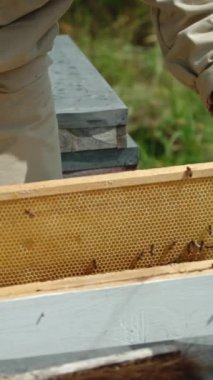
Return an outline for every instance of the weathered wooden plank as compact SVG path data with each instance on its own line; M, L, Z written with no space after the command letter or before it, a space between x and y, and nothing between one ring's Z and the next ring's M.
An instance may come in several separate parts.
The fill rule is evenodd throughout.
M77 151L69 153L62 153L62 162L63 172L68 172L83 171L88 170L121 167L130 168L136 168L138 164L139 160L139 148L131 138L129 135L127 139L127 144L126 148L119 149L115 148L94 150L81 151Z
M69 291L65 293L52 293L40 296L0 301L0 318L1 326L0 337L1 341L0 350L0 359L5 360L26 358L72 352L147 343L162 341L175 340L213 335L213 326L212 321L213 303L211 295L211 291L213 284L213 274L200 275L191 276L182 275L178 278L159 281L152 279L145 283L83 291Z
M56 111L60 128L111 128L127 125L127 108L108 84L70 38L66 36L60 36L56 39L54 48L51 54L54 63L50 69L50 75L53 87L55 97Z

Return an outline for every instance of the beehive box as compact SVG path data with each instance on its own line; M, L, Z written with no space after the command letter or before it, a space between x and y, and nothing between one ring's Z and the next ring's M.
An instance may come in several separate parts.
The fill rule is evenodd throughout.
M126 148L127 144L127 119L128 111L125 105L101 75L75 44L69 36L57 36L51 56L53 60L53 64L50 68L50 76L53 88L56 110L59 126L59 133L61 149L62 153L119 148Z
M112 174L0 188L0 207L1 219L0 242L0 323L0 369L5 367L16 368L27 360L33 362L39 358L52 358L54 365L57 355L62 353L68 355L113 347L209 335L213 335L212 312L213 304L211 293L213 282L212 270L213 256L213 163Z
M50 77L54 95L56 112L58 120L60 145L61 150L63 171L64 173L81 174L85 171L102 170L132 169L137 167L139 156L139 150L137 146L127 133L128 110L126 106L88 59L68 36L58 36L55 41L54 48L50 54L54 64L50 66Z

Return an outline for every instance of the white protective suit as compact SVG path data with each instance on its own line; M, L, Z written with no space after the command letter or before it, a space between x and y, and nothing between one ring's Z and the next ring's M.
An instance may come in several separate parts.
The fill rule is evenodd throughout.
M61 165L57 125L48 73L49 60L46 55L51 49L58 30L57 21L69 7L73 0L0 0L0 184L10 184L55 179L61 177ZM198 92L204 104L212 112L211 96L213 84L213 1L207 0L144 0L151 7L158 38L165 60L167 68L172 72L174 76L186 85Z

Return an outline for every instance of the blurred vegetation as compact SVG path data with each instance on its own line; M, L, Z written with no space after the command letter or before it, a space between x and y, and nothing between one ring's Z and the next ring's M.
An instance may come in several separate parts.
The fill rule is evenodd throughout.
M71 8L61 21L61 32L70 34L73 38L127 105L129 109L129 132L139 145L141 149L141 167L155 167L191 163L213 161L213 120L208 114L197 95L180 84L164 69L162 59L153 29L149 9L139 0L85 0L75 0Z

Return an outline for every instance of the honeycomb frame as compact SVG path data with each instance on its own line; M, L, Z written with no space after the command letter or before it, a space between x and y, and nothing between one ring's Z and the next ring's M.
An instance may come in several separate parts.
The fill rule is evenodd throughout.
M117 272L132 269L166 265L174 263L213 259L213 163L148 170L139 170L132 172L109 174L96 176L5 187L0 188L0 287L53 280L76 276L84 276L98 273Z

